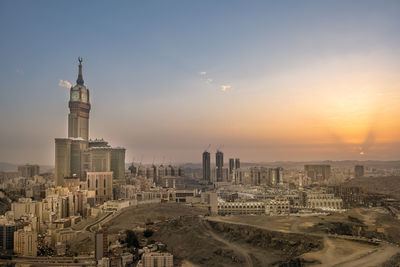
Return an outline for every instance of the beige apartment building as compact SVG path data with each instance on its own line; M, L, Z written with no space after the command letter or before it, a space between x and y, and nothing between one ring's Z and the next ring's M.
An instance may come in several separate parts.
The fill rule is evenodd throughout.
M33 231L30 227L26 227L23 229L21 229L15 232L14 233L14 252L19 255L21 256L36 257L37 255L38 244L37 237L37 232Z
M86 182L84 184L84 189L92 191L96 192L95 193L95 199L97 203L102 204L107 201L113 199L113 189L112 185L113 181L113 172L87 172Z
M138 262L137 267L173 267L173 255L169 253L153 252L147 252L142 255L142 259Z

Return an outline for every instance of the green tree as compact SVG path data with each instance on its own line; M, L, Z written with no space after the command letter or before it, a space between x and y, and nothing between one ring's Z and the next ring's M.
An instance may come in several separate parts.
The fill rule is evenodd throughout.
M126 230L126 240L125 240L128 246L129 247L133 247L138 248L139 246L139 242L135 233L131 230Z
M153 235L153 231L150 229L146 229L143 233L144 237L146 237L147 238L152 236Z

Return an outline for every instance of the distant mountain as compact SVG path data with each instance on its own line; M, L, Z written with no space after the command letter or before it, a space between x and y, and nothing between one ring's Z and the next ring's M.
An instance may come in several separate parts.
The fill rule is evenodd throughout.
M2 162L0 162L0 171L17 171L17 166L19 165L15 164Z
M24 165L22 164L16 164L12 163L0 162L0 171L17 171L19 165ZM45 172L52 171L54 170L54 166L48 165L39 165L40 167L40 171L41 173ZM29 164L33 164L35 163L31 163Z
M350 168L355 166L353 165L363 165L367 167L378 168L400 168L400 161L389 161L367 160L363 161L353 160L343 160L339 161L327 160L322 161L286 161L264 162L241 162L241 167L246 168L254 166L273 167L280 167L287 168L294 167L301 168L305 165L310 164L328 164L334 167L345 167ZM202 162L188 162L184 163L175 163L171 165L183 166L185 168L195 169L202 168ZM125 165L127 169L132 163L127 163ZM151 164L142 164L150 168ZM226 160L224 166L227 167L229 166ZM215 166L215 163L211 162L212 166ZM133 164L138 167L139 163L138 163ZM157 163L156 166L160 166ZM163 165L168 165L167 163Z

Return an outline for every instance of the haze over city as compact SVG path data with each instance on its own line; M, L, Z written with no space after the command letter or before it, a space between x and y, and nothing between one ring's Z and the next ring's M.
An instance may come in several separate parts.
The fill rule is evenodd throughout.
M309 1L302 3L288 1L201 1L123 2L109 6L105 2L73 1L63 2L1 1L0 6L0 81L0 161L15 163L35 162L50 165L54 165L54 136L64 136L67 128L66 106L70 86L75 84L77 55L84 58L84 82L92 93L91 137L112 138L114 145L123 145L127 150L126 161L161 162L200 162L199 152L212 143L212 151L223 145L225 153L241 156L242 161L319 160L369 159L392 160L400 158L400 77L398 73L400 66L400 6L398 1Z
M400 1L242 1L236 0L100 1L0 0L0 266L187 267L283 267L329 266L352 267L400 266Z

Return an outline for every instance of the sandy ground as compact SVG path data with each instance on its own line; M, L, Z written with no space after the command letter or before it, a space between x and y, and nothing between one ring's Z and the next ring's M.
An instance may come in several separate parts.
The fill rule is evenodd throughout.
M304 233L312 235L324 236L324 247L321 251L306 253L301 256L306 260L316 260L321 263L317 266L379 266L396 254L400 252L400 248L396 245L384 242L378 245L369 244L364 242L353 241L347 236L329 236L323 233L312 232L309 228L321 221L345 221L348 215L356 217L364 222L370 228L377 228L377 219L387 215L381 210L354 209L344 214L336 214L331 216L313 217L297 217L293 216L281 217L257 216L229 216L209 218L211 220L258 227L264 229L283 232L291 232ZM400 223L387 218L387 220L381 223L381 226L391 225L393 231L399 231L400 227ZM393 224L398 224L399 228L393 229Z
M382 227L394 236L394 240L400 241L400 222L392 218L382 209L354 209L344 213L325 216L308 216L304 217L296 216L275 217L265 216L227 216L205 217L205 219L260 228L272 231L277 231L287 233L300 233L325 237L323 250L306 253L301 256L304 260L320 262L319 266L379 266L395 254L400 253L400 247L386 242L376 245L353 240L348 236L335 236L316 231L314 226L320 223L348 221L348 216L355 217L362 221L368 228L375 229ZM227 254L231 253L244 261L230 266L265 266L277 260L276 256L264 249L252 246L243 242L231 242L211 229L207 224L201 223L197 225L185 225L176 229L166 228L166 233L155 233L154 237L164 239L170 249L186 251L181 255L182 266L188 267L203 266L229 266L227 259L214 252L221 247ZM139 227L146 227L145 222L168 224L172 220L184 217L203 215L205 211L184 205L172 203L129 208L107 223L110 233L116 233L121 230L132 229ZM218 265L218 259L223 260L220 265ZM194 248L198 253L193 256Z
M358 266L362 267L375 266L379 266L395 254L400 252L400 249L396 246L388 244L382 244L376 247L365 244L359 244L355 245L354 242L330 238L326 238L324 244L325 246L323 250L317 252L307 253L302 256L305 260L316 259L321 262L320 266L342 266L347 267Z
M164 203L160 204L152 204L135 207L129 207L123 211L109 222L105 224L108 228L110 233L115 233L121 230L133 229L139 226L144 228L146 222L150 222L155 223L171 219L178 218L182 216L191 216L202 215L206 213L206 211L181 204L173 203Z

